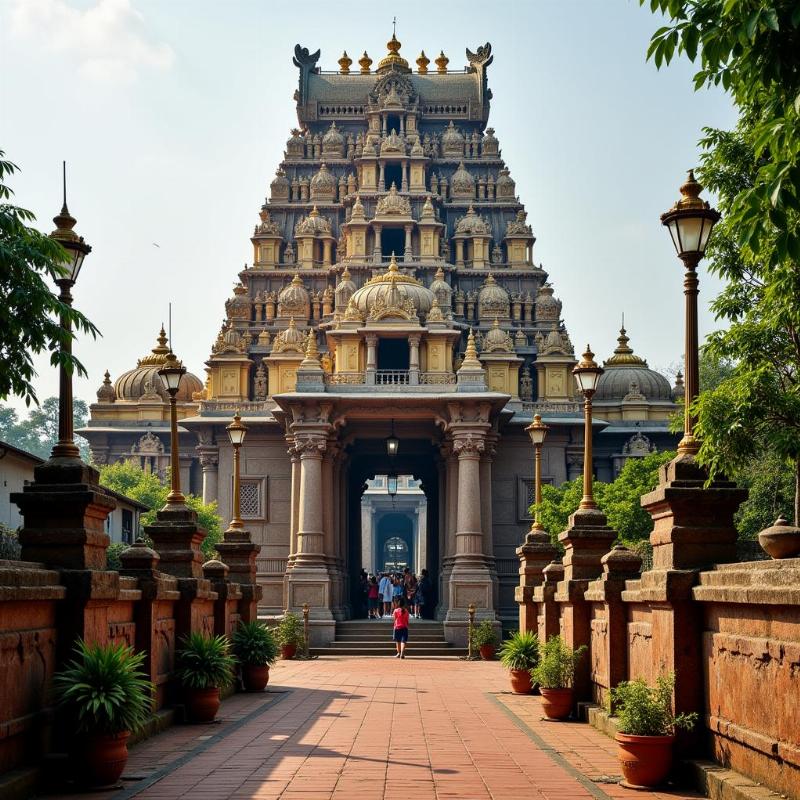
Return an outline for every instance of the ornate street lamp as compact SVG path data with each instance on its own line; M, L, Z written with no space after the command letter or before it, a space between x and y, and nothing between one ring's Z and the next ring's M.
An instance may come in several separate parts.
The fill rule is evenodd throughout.
M76 282L84 260L92 248L73 229L77 221L69 212L66 199L65 162L63 162L63 203L61 211L53 220L57 227L49 236L66 250L66 257L62 265L64 274L55 281L60 289L59 299L66 306L71 308L73 299L71 291ZM59 438L51 453L51 459L56 459L81 462L79 449L74 441L72 373L62 357L59 379ZM63 356L69 357L72 353L72 339L71 322L67 314L61 314L60 324L65 333L61 349Z
M399 449L399 439L395 435L393 418L391 424L391 433L385 440L387 450L387 454L391 457L394 457L397 453Z
M242 530L244 526L240 514L240 450L246 435L247 427L241 420L238 410L234 415L233 422L226 427L229 439L233 447L233 514L226 533Z
M163 366L157 371L165 385L170 397L170 429L171 433L170 446L171 478L171 487L164 510L175 510L185 507L185 498L181 491L180 480L179 441L178 437L176 397L182 377L186 373L186 369L171 350L166 356Z
M592 443L592 397L596 391L599 380L604 371L594 360L594 355L587 343L586 351L583 355L581 361L574 367L573 371L579 390L584 395L584 420L585 424L584 439L583 495L578 509L597 509L593 496Z
M549 426L543 423L540 414L535 414L531 425L525 429L529 434L535 450L535 516L534 521L531 527L531 531L543 531L543 526L540 520L541 488L541 451L543 443L549 430Z
M694 434L694 419L690 411L691 404L699 393L699 352L697 312L698 280L696 269L704 255L708 241L714 226L721 215L699 196L703 187L696 181L692 170L689 170L687 181L680 187L681 197L668 212L661 215L661 222L669 231L678 256L683 262L685 269L684 283L685 305L685 381L684 408L684 434L677 451L682 454L693 455L699 451L699 443Z

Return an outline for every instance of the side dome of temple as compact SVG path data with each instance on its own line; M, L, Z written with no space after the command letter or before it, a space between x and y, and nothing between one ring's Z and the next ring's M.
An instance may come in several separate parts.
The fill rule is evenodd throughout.
M665 376L649 368L646 360L635 354L629 343L629 338L623 326L618 337L618 345L611 357L603 363L605 371L599 380L594 402L599 403L606 401L620 401L642 397L650 401L673 403L673 389Z
M139 359L136 367L121 374L114 383L114 393L117 402L136 402L143 400L168 401L168 393L158 372L163 366L170 349L167 345L167 337L162 326L156 344L149 354ZM191 402L193 393L203 391L203 382L194 374L187 372L182 379L175 399L180 402Z
M414 277L400 272L396 258L392 256L387 271L371 279L353 294L350 302L363 317L373 316L382 309L384 318L390 316L392 311L401 312L405 315L412 315L413 311L418 316L425 317L433 306L434 296L433 292Z

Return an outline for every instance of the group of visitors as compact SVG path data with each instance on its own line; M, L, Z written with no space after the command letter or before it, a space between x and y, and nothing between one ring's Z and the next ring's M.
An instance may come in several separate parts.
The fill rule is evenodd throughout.
M419 576L414 575L408 567L401 573L384 572L379 575L362 572L362 591L366 594L368 619L378 619L391 616L394 606L398 605L400 598L404 601L403 605L414 618L420 619L424 616L425 605L430 596L430 581L427 570L423 569Z

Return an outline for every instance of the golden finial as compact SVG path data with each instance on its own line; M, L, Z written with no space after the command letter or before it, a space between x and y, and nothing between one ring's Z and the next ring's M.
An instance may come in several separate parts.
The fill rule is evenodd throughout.
M703 189L702 185L696 181L693 169L689 169L688 174L687 181L680 187L681 197L675 204L674 208L683 210L697 208L704 208L708 207L708 203L702 200L699 196Z
M350 67L353 62L354 61L350 58L345 50L342 55L342 56L338 61L340 68L340 74L350 74Z
M419 56L416 60L416 64L418 65L418 73L423 75L428 73L428 65L431 61L426 56L424 50L422 50Z
M361 74L370 74L370 68L373 62L365 50L362 56L359 60L360 70Z
M468 333L467 344L464 358L462 362L462 368L466 365L472 366L476 365L480 366L476 346L475 339L472 328L470 328Z
M396 273L399 271L394 251L392 251L391 257L388 269L388 273Z
M306 343L305 358L305 362L313 362L315 363L319 361L319 354L316 337L313 329L309 329Z
M440 51L440 55L435 60L437 67L437 71L442 74L447 72L447 66L449 63L449 58L446 57L443 51Z

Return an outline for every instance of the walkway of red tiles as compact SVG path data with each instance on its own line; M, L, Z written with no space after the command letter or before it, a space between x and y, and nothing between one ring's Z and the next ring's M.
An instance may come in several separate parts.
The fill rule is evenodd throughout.
M292 799L355 798L359 800L405 797L415 800L528 798L573 800L580 798L648 800L655 798L688 798L700 795L674 792L635 792L606 781L618 776L613 742L587 725L542 722L537 697L518 698L509 694L506 673L498 663L385 658L328 658L304 662L281 662L272 670L270 689L292 689L265 704L265 696L238 696L223 704L222 715L240 717L222 726L179 726L133 749L128 775L152 764L150 779L127 783L117 798L216 800L224 798ZM171 754L184 756L184 761L164 770ZM200 750L187 758L193 744Z

